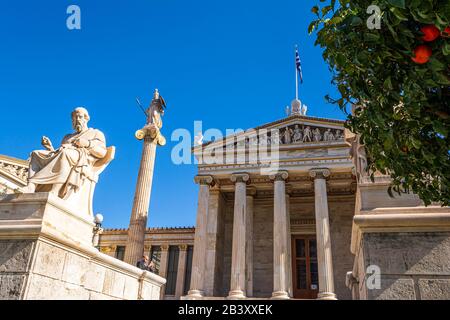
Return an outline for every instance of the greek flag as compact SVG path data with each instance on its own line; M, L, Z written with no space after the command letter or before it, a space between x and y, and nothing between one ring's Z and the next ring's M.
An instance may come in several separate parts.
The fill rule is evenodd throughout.
M295 60L296 64L296 67L299 74L301 83L303 83L302 70L301 65L301 61L299 55L298 49L296 47L296 58L295 56L296 62Z

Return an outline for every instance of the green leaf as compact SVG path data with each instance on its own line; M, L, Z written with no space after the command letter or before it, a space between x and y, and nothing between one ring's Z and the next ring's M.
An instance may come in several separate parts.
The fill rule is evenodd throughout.
M322 11L322 15L325 16L328 12L332 10L332 6L330 5L323 7L321 11Z
M346 61L345 56L339 53L338 55L337 53L336 59L336 63L340 66L341 66L345 65Z
M350 24L352 26L358 26L363 24L363 20L359 17L358 16L354 16L351 21Z
M439 73L435 73L436 78L436 82L439 84L446 85L450 85L450 81L446 75L442 73L438 72Z
M429 87L436 88L434 87L438 87L438 85L434 80L427 78L429 79L425 79L424 84Z
M362 64L366 64L368 61L368 55L366 51L362 51L358 53L357 57L358 61Z
M370 33L364 33L364 40L370 42L375 42L379 41L380 37L378 34Z
M431 20L433 16L432 15L431 13L423 12L422 12L418 10L417 13L420 17L424 19Z
M445 126L445 125L440 122L436 121L434 121L433 124L433 129L438 133L444 136L445 137L447 137L448 133L448 129Z
M335 4L336 0L331 0L331 4L333 11L335 7Z
M416 8L421 4L423 0L410 0L409 7L412 8Z
M392 90L393 88L391 78L389 75L384 82L383 86L385 89Z
M409 19L402 13L400 9L396 8L392 7L394 8L391 8L390 10L399 20L404 21L408 21Z
M406 8L405 5L405 0L388 0L389 3L394 6L400 8L404 9Z
M448 21L446 21L442 18L436 13L436 17L437 21L440 25L444 27L448 26Z
M445 43L442 48L442 51L445 56L450 55L450 43Z
M333 17L330 21L330 23L334 24L338 24L342 22L343 20L344 19L340 16L337 16Z
M413 138L412 137L411 142L415 149L420 149L422 145L421 141L417 139Z
M386 24L388 28L391 33L393 38L394 38L394 40L398 42L399 40L397 33L394 29L390 24Z
M446 69L446 65L441 62L435 58L431 58L433 59L430 59L430 63L428 64L434 72L441 71Z
M310 34L314 31L316 24L316 22L314 21L310 23L308 27L308 33Z

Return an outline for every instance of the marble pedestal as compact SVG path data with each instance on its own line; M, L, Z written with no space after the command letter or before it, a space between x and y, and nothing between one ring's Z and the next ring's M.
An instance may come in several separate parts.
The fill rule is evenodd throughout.
M70 210L62 200L48 193L36 193L32 194L0 196L0 299L92 299L160 299L160 287L165 283L165 279L152 273L144 271L102 253L92 246L93 229L94 225L89 216L83 217Z
M392 198L388 197L387 190L390 180L384 177L376 177L375 182L364 180L359 183L356 198L356 210L353 222L351 250L355 257L353 270L347 273L346 285L352 290L353 299L372 300L372 299L395 300L450 299L450 208L437 206L423 206L419 198L413 194L406 194Z

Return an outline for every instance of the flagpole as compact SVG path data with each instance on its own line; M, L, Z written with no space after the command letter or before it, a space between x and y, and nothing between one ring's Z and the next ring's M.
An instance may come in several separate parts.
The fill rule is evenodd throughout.
M295 73L296 92L296 100L298 100L298 72L296 64L296 59L297 45L295 45L294 61Z

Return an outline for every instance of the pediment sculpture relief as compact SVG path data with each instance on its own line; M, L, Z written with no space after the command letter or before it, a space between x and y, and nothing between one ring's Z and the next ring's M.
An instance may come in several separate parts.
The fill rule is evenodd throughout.
M0 161L0 170L1 170L8 173L12 175L23 182L26 183L28 176L28 168L24 166L16 164L8 163L9 162Z
M342 141L344 140L344 133L343 129L335 129L296 124L276 129L272 129L268 130L264 129L259 130L258 134L249 135L240 140L238 137L238 141L227 145L229 147L236 146L242 146L244 145L250 147L274 145L301 144L325 142Z

